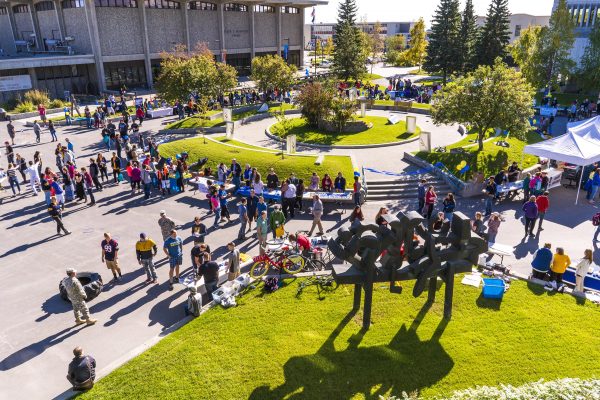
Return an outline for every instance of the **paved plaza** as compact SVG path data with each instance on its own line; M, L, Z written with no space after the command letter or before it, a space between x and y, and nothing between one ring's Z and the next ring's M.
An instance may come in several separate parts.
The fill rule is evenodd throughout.
M187 293L181 285L176 285L174 291L168 291L166 260L159 254L159 285L146 285L143 269L136 262L134 245L142 231L160 243L159 211L164 210L176 221L185 240L184 265L189 268L190 229L194 216L204 216L206 201L190 191L164 198L154 193L148 201L140 194L132 195L128 184L111 184L95 194L97 203L92 207L73 201L66 206L63 222L73 235L55 236L55 224L47 214L43 196L34 197L28 189L25 195L12 198L9 188L1 193L0 228L4 233L0 248L0 280L5 283L0 295L0 314L3 318L0 334L0 392L3 398L49 399L57 396L70 386L64 376L74 347L79 345L96 358L100 377L125 360L144 343L150 342L184 317L183 306ZM533 238L523 239L521 200L505 202L494 207L505 218L496 241L514 247L514 256L505 258L505 264L524 274L528 273L532 253L545 242L564 247L572 259L578 259L586 248L592 248L593 227L590 218L598 209L582 200L576 207L574 189L557 188L551 191L550 204L543 230ZM120 244L119 257L124 276L123 281L115 285L108 282L100 296L89 304L91 313L99 322L91 327L74 327L71 306L59 298L58 285L68 267L101 273L106 283L111 275L101 260L100 244L103 232L109 231ZM417 151L418 141L409 144L376 149L330 150L309 150L315 152L352 155L359 166L399 172L409 167L402 159L403 151ZM59 128L59 139L69 138L74 145L79 165L83 165L102 148L99 130L75 128ZM15 151L31 161L34 151L41 151L45 166L54 167L54 143L50 142L50 135L44 130L41 144L36 144L32 130L23 128L17 135ZM236 130L236 139L265 147L277 147L264 133L265 128L276 121L272 118L242 126ZM454 127L434 127L428 116L417 115L419 126L432 132L434 146L450 144L461 139ZM231 224L208 235L207 242L218 257L226 253L226 244L237 236L238 224ZM372 221L379 207L386 206L395 211L416 209L416 198L407 201L367 202L363 209L367 221ZM458 209L470 216L484 209L483 197L458 200ZM324 219L325 228L331 232L343 224L349 214L331 210ZM302 214L285 225L288 231L309 228L311 219L309 215ZM143 122L143 130L155 133L174 118ZM248 239L241 244L242 251L256 255L256 241ZM594 246L594 261L600 263L600 251ZM2 140L7 139L5 123L1 123ZM373 115L387 116L390 112L372 111ZM386 179L372 173L368 180ZM3 155L0 164L5 165L6 161ZM17 123L19 132L22 120Z

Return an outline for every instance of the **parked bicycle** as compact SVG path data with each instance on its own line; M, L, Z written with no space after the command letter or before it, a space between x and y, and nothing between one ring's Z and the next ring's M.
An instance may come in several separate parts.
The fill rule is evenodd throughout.
M305 288L309 286L317 286L317 292L320 299L321 297L321 292L329 292L333 291L337 289L339 285L335 280L331 274L327 275L318 275L314 274L314 275L306 279L301 281L298 285L296 296L299 297L302 293Z
M297 274L305 268L306 260L299 254L290 252L290 248L287 246L273 252L266 252L265 254L257 256L253 258L254 263L250 270L250 276L256 279L265 276L271 268L277 270L281 273L282 270L289 274Z

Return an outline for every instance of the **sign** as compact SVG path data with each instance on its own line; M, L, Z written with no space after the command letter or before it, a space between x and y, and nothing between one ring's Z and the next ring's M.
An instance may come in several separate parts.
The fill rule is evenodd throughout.
M420 151L429 152L431 152L431 133L422 131L419 138L419 143Z
M232 120L232 108L226 107L227 108L223 108L223 118L225 122L231 122Z
M288 135L286 138L286 145L287 153L290 154L295 154L296 152L296 139L297 141L296 135Z
M143 105L143 98L135 98L135 106L138 107L142 107Z
M226 138L228 139L232 139L234 134L234 122L228 121L230 122L226 122Z
M31 89L32 87L31 77L28 75L15 75L13 76L0 77L0 92L5 92L23 90Z
M287 60L288 58L289 44L285 44L284 43L283 48L284 59Z
M308 78L310 74L309 71L309 70L307 67L305 70L305 76Z
M416 117L414 116L407 116L406 119L406 132L411 134L415 132L416 130Z
M388 118L388 123L392 125L393 125L397 124L400 120L400 116L396 114L394 114L389 117Z
M540 115L549 117L550 116L556 116L558 109L553 107L540 107Z

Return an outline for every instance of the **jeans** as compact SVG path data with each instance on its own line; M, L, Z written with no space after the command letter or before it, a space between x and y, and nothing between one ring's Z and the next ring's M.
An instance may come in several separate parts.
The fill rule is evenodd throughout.
M20 194L21 192L21 191L19 183L17 178L15 177L9 177L9 183L13 193L13 195L16 195L15 186L16 186Z
M89 195L91 203L93 204L95 203L95 199L93 195L93 190L90 186L90 188L87 188L87 194Z
M220 224L219 223L221 216L221 208L217 208L214 210L215 220L213 225L216 227Z
M422 214L425 202L425 199L423 198L419 198L418 201L418 208L417 212L420 214Z
M154 261L150 258L151 259L140 259L141 263L145 270L147 277L148 280L154 279L155 281L157 278L157 276L155 268L153 262Z
M72 124L72 118L70 116L66 116L65 119L66 121L66 125L69 126Z
M453 216L453 212L444 212L444 218L450 222L452 221Z
M233 176L232 179L232 184L236 185L235 186L235 187L236 192L239 188L241 184L241 180L239 176Z
M592 190L590 198L591 201L593 201L597 194L599 189L600 189L600 186L596 185L592 185Z
M52 216L52 217L57 224L57 234L60 234L61 229L66 234L68 233L67 229L63 225L61 217L57 216Z
M496 236L497 236L497 232L488 232L488 242L496 243L495 242Z
M144 183L144 197L145 199L149 199L150 195L151 188L151 184L149 183Z
M600 234L600 224L598 227L597 225L596 231L594 235L594 239L592 240L597 241L598 241L598 237Z
M539 222L538 223L538 229L539 231L542 227L542 223L544 219L545 215L545 212L539 212L538 215Z
M245 237L245 233L247 225L247 220L245 219L241 219L240 222L240 228L238 234L238 239L244 239Z
M526 235L529 234L531 235L535 225L536 218L531 218L525 217L525 233Z
M492 212L493 198L492 196L488 196L486 199L485 208L485 214L486 216L491 215Z
M48 191L44 191L45 199L45 203L46 201L47 206L50 205L51 201L51 193L48 189Z
M355 207L356 206L360 206L360 194L359 192L355 192L354 194L353 192L353 198Z
M54 130L50 130L51 138L52 136L52 141L58 140L56 133L56 131Z
M86 118L86 125L88 129L91 129L92 127L92 118Z

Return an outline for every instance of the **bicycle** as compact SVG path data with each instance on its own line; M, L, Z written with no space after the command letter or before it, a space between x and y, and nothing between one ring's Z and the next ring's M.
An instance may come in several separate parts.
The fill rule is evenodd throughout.
M334 291L338 288L339 284L335 280L331 274L327 275L318 275L314 274L314 275L300 282L297 290L296 297L300 296L305 288L313 285L317 286L317 292L320 299L321 297L321 292L330 292Z
M303 270L306 260L299 254L289 254L289 247L285 247L272 253L273 258L269 252L262 255L257 256L253 258L254 263L250 270L250 276L256 279L261 278L266 275L270 268L278 269L281 275L282 270L289 274L293 275L298 273Z

